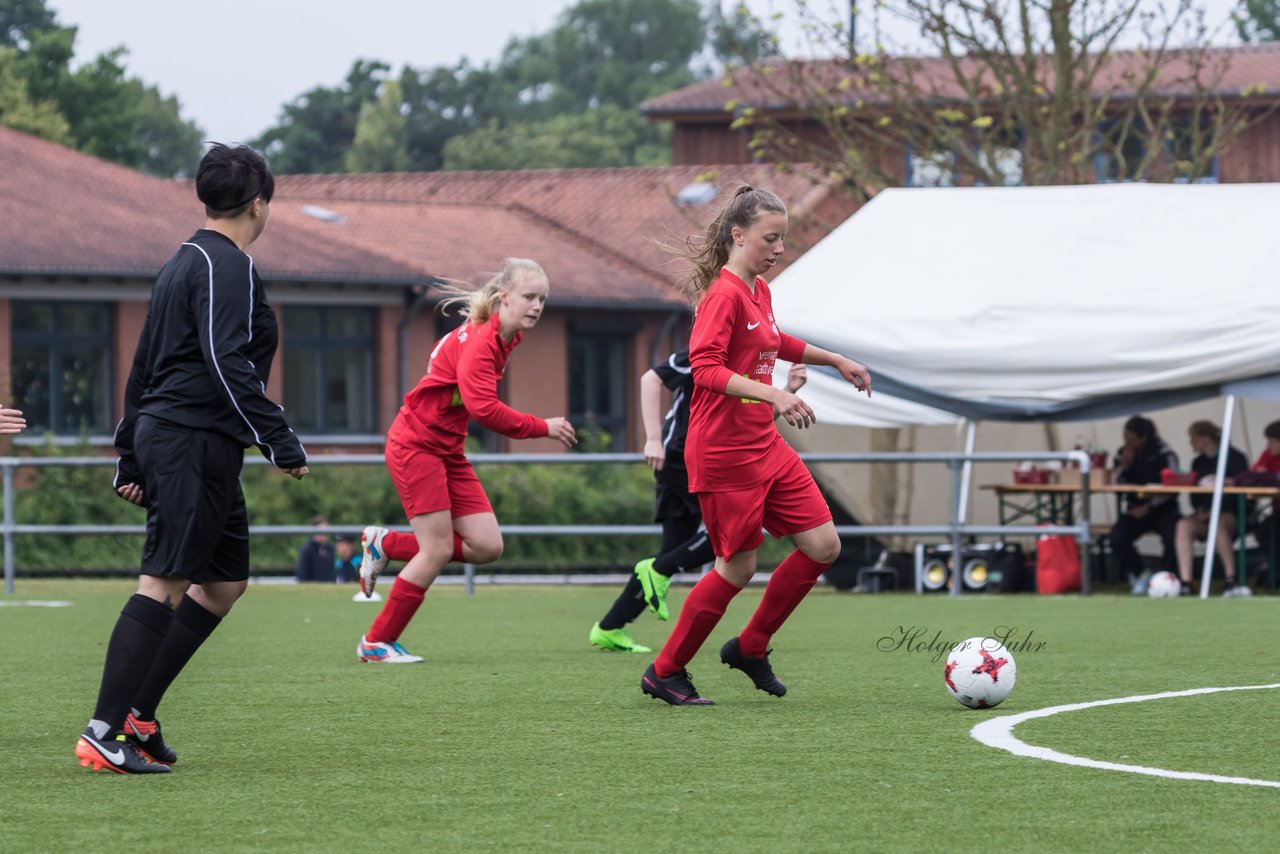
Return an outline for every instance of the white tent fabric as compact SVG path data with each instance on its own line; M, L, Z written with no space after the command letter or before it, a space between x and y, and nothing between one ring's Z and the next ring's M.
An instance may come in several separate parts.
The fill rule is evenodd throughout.
M872 370L875 394L869 401L832 376L812 376L805 395L823 422L873 426L950 423L959 415L976 420L1071 420L1128 414L1248 388L1251 395L1280 395L1280 291L1273 255L1275 211L1280 210L1280 184L1190 185L1115 184L1059 187L886 189L783 272L770 287L780 326L793 335L860 360Z

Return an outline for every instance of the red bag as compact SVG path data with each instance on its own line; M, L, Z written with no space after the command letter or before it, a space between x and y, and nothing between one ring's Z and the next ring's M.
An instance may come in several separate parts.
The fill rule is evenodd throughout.
M1043 535L1039 537L1036 554L1036 587L1039 594L1050 595L1079 591L1082 586L1082 576L1080 559L1076 540L1068 535Z

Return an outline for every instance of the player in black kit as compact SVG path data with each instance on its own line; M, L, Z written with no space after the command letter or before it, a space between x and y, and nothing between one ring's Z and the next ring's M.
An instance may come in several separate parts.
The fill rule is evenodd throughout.
M214 144L198 165L196 193L206 212L205 226L180 247L156 278L126 388L123 416L114 435L119 459L113 484L118 496L147 509L147 528L137 592L126 602L109 640L97 706L74 751L82 766L124 774L168 772L177 755L165 742L154 713L165 691L246 589L249 572L248 518L239 480L245 449L254 444L276 467L298 480L308 473L305 450L285 420L282 408L266 397L265 389L278 338L276 319L251 258L243 251L261 235L267 222L275 182L263 158L249 147Z

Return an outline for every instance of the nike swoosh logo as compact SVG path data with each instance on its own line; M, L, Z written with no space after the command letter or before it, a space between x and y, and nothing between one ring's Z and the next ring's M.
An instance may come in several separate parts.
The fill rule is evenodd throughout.
M757 322L753 323L748 322L747 327L748 331L753 330L761 324L758 320Z
M123 750L118 749L114 751L108 750L102 743L91 737L86 735L85 739L109 761L118 765L123 763L125 758Z

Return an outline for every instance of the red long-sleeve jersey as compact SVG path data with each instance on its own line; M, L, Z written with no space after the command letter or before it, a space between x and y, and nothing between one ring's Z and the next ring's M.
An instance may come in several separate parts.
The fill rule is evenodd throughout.
M543 437L549 435L546 420L512 409L498 398L497 387L511 353L523 336L519 331L509 343L501 337L497 316L493 315L483 324L467 322L441 339L432 352L427 372L414 389L409 392L387 436L402 445L439 454L463 453L469 418L473 418L486 428L515 439Z
M781 332L773 318L770 289L764 279L756 278L754 291L733 274L723 269L698 305L690 341L690 359L695 384L685 453L691 492L726 491L751 487L771 477L777 456L770 456L774 445L783 441L775 426L771 404L724 394L729 378L734 374L771 385L776 358L800 363L806 342Z

